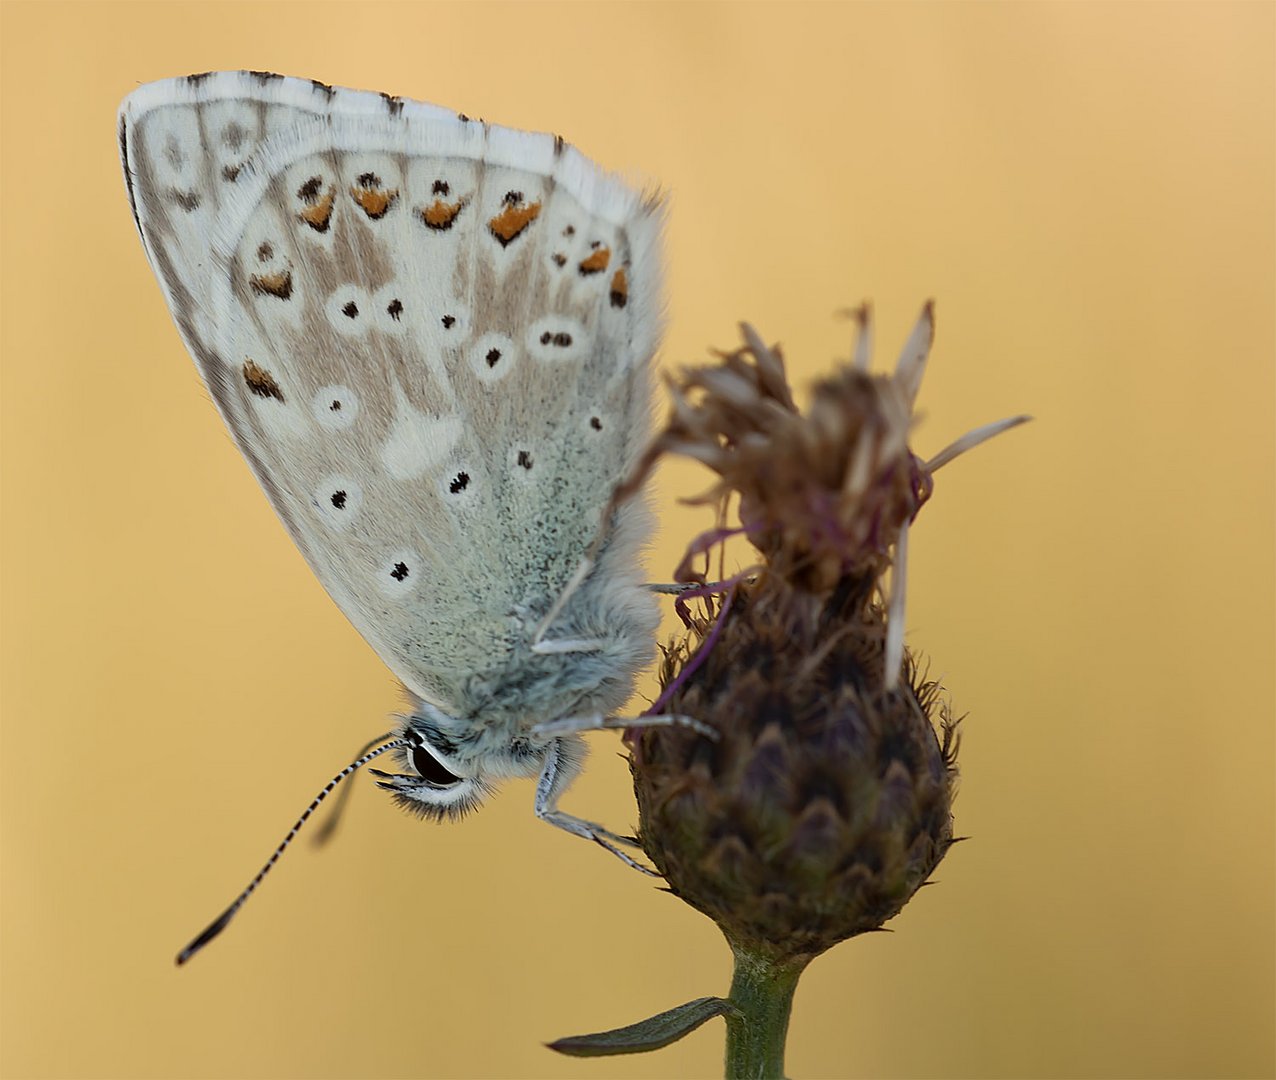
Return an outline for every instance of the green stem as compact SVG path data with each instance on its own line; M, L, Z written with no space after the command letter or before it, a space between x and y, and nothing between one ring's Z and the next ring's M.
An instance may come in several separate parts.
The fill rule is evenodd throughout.
M783 1080L785 1045L793 998L799 978L807 963L807 959L779 961L733 944L734 971L729 1000L739 1010L737 1015L728 1014L725 1071L726 1080Z

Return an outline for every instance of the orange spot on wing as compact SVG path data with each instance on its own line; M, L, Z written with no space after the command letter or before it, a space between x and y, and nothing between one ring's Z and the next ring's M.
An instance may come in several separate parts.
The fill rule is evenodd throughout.
M625 307L628 297L628 288L627 277L624 267L617 270L613 276L610 287L610 305L619 309Z
M349 192L356 202L372 220L376 220L382 218L398 197L398 190L387 190L383 188L365 187L352 187Z
M466 200L462 199L450 204L436 198L434 203L427 207L418 208L417 212L426 226L437 231L443 231L449 229L466 205Z
M253 292L259 295L266 294L285 300L290 298L292 290L292 277L290 271L284 270L269 274L255 274L250 277L249 282Z
M610 249L603 246L596 249L585 259L579 263L578 268L581 275L586 276L605 271L610 261Z
M335 189L331 189L321 197L316 197L315 201L300 211L298 215L300 219L318 232L326 232L329 226L335 200Z
M255 396L274 398L280 402L284 402L284 395L279 385L272 375L259 366L251 359L246 359L243 366L243 375L248 388Z
M530 224L538 217L541 210L541 203L537 202L527 205L517 205L507 204L503 210L488 222L489 229L502 246L506 246L523 233Z

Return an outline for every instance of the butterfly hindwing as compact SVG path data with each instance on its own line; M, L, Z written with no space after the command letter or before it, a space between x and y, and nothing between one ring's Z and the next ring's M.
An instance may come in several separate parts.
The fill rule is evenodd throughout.
M411 691L444 709L464 710L473 674L501 663L557 598L595 536L613 488L633 463L646 436L647 368L659 326L658 208L605 175L561 140L465 121L436 108L286 79L226 73L150 86L123 107L125 156L138 223L176 320L229 427L305 557L339 605ZM620 619L649 623L613 585L636 584L641 512L632 511L604 552L611 588L566 615L573 635L606 635Z

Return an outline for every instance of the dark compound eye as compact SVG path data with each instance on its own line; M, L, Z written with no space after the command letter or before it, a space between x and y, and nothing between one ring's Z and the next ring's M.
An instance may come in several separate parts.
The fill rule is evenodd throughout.
M413 746L411 753L413 767L428 784L437 787L449 787L461 782L462 778L455 775L448 770L422 746Z

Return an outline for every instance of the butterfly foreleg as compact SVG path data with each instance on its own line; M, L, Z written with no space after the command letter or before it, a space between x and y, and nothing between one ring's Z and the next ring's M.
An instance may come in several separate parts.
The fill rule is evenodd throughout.
M534 810L538 818L573 835L590 840L607 850L633 869L650 876L659 876L656 872L638 862L619 848L619 844L639 846L634 838L619 836L600 826L560 810L557 804L563 793L578 773L580 766L579 755L570 754L566 740L556 737L549 745L536 788Z
M693 582L685 583L665 583L661 582L647 583L644 587L653 593L668 595L681 595L692 592L697 592L703 595L715 595L725 593L739 580L734 578L728 580L703 584Z
M634 717L607 716L599 713L582 716L561 718L536 725L530 730L534 736L557 738L589 731L638 729L658 727L680 727L687 728L714 740L718 738L717 730L693 717L680 714L646 714Z

